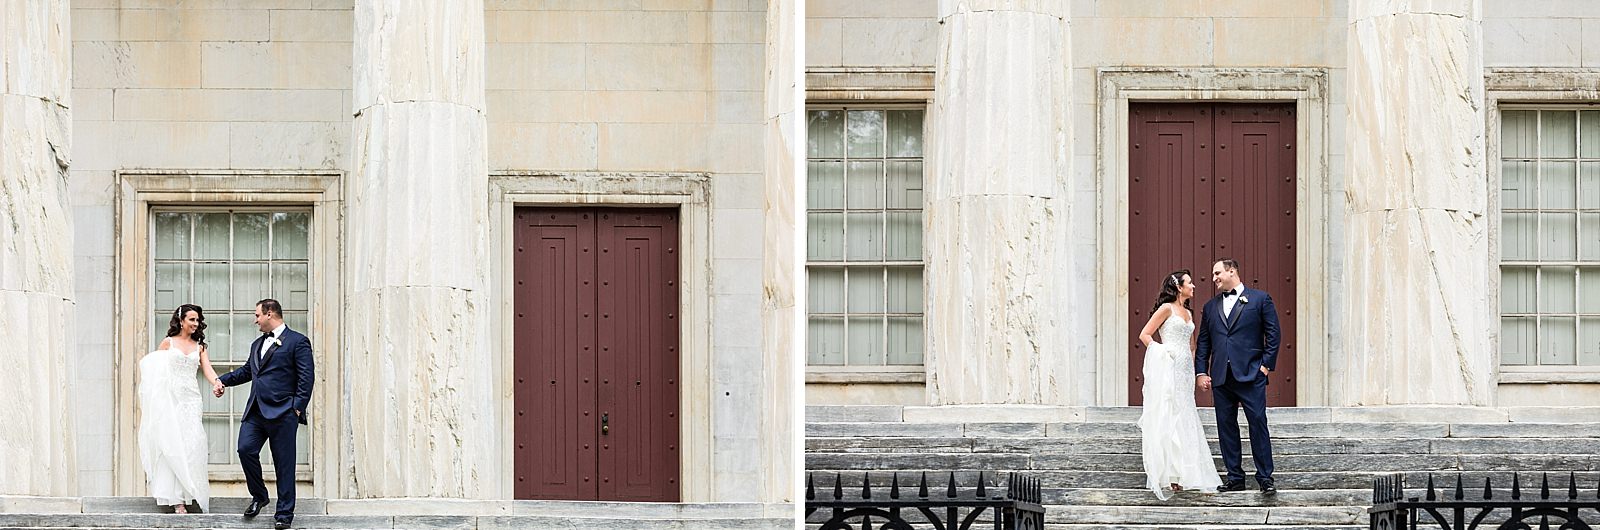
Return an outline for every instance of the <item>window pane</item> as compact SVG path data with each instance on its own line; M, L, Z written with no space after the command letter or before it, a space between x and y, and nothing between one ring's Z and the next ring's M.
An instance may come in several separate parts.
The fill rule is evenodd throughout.
M885 364L884 349L884 341L885 337L883 317L879 316L871 317L852 317L848 319L848 365L866 365L873 366Z
M310 328L308 314L304 311L286 311L284 313L284 323L289 328L304 332L308 332Z
M847 149L847 156L852 158L871 157L883 157L885 136L884 125L884 111L871 110L869 111L847 111L846 127Z
M923 110L896 110L887 112L889 131L888 130L889 157L919 157L923 155L923 143L922 136L923 122Z
M1541 313L1575 313L1576 269L1573 267L1542 267L1539 272L1538 302L1537 306Z
M272 264L271 293L275 294L274 298L280 301L286 311L291 310L300 311L309 310L309 265L302 263Z
M849 267L848 272L848 309L850 313L882 313L884 309L885 286L884 267Z
M1535 163L1530 161L1507 161L1502 163L1502 209L1531 209L1536 207L1535 196Z
M1540 156L1550 158L1572 158L1576 156L1576 113L1572 111L1541 111L1540 133Z
M922 345L923 341L923 317L888 317L888 335L889 348L887 364L894 365L919 365L923 363Z
M1571 317L1541 317L1539 324L1539 350L1538 365L1571 365L1575 363L1576 354L1575 333L1575 319Z
M228 358L231 352L239 348L233 341L230 331L230 324L233 317L225 312L218 311L205 313L205 322L207 326L205 332L208 355L214 365ZM220 374L221 368L217 368Z
M1535 309L1534 301L1535 287L1535 269L1531 267L1524 267L1502 266L1501 293L1502 313L1533 313Z
M194 298L192 302L204 308L222 309L229 306L230 280L229 265L225 263L197 263L194 267Z
M843 365L845 360L843 356L845 336L844 317L810 317L808 323L808 363L815 365Z
M887 168L887 207L894 209L923 209L923 165L921 161L890 161Z
M882 260L884 256L883 239L883 232L884 214L880 212L863 213L853 212L847 214L847 259L853 261Z
M235 438L237 430L226 415L221 417L203 417L202 422L207 435L208 447L208 461L212 464L230 464L230 455L236 455L235 449L236 445ZM223 401L206 396L205 401ZM228 388L227 392L234 392L235 388Z
M1579 203L1579 208L1590 209L1600 209L1600 162L1581 162L1578 187Z
M1600 267L1580 267L1579 272L1579 312L1586 313L1600 314Z
M194 259L227 260L230 256L230 225L231 215L226 213L204 213L195 215L196 221L194 247Z
M1576 167L1574 162L1560 161L1558 162L1541 162L1541 171L1539 184L1540 208L1545 209L1571 209L1576 207L1576 189L1575 179L1576 173Z
M270 297L277 290L269 288L268 268L267 264L259 264L241 263L234 266L232 303L228 308L238 311L253 311L255 304L260 300Z
M842 158L844 154L844 112L840 110L816 110L809 112L807 131L808 135L808 157L815 158Z
M922 215L920 211L892 211L887 213L888 230L887 234L888 260L905 261L919 261L923 260L922 251Z
M155 267L155 292L154 301L157 312L168 316L180 305L193 299L193 294L190 287L190 265L186 263L168 264L157 263Z
M808 260L817 261L842 261L844 257L844 213L809 213L807 223L808 241L807 248Z
M851 161L848 166L848 172L846 180L847 194L847 207L851 209L882 209L884 205L884 165L882 161Z
M296 458L295 463L299 466L304 466L310 462L309 451L310 445L310 425L297 429L296 438Z
M277 213L273 215L272 235L273 259L307 259L309 255L309 231L310 215L306 213Z
M229 360L243 364L248 357L250 347L254 340L263 334L255 324L253 313L236 313L231 316L231 323L234 335L233 339L234 343Z
M808 163L807 182L807 195L808 199L807 208L812 209L843 209L845 204L844 197L844 162L823 162L813 161Z
M1579 215L1581 224L1580 228L1579 253L1579 260L1595 260L1600 259L1600 214L1594 213L1583 213Z
M1580 331L1577 364L1583 366L1600 366L1600 318L1594 317L1581 317L1580 322Z
M808 272L808 313L843 313L845 309L845 272L843 268L833 267L809 267Z
M1502 259L1513 261L1531 260L1535 259L1534 247L1537 240L1535 236L1536 227L1535 214L1529 213L1503 213L1502 218L1502 233L1501 237Z
M1540 213L1540 250L1539 257L1543 260L1572 260L1576 258L1576 219L1575 214L1567 213Z
M268 240L269 214L263 213L242 213L234 215L234 243L233 258L239 260L259 260L268 258L267 247Z
M1535 127L1537 111L1525 110L1510 110L1502 112L1501 130L1502 134L1502 156L1506 158L1533 158L1536 152L1537 136Z
M1580 156L1584 158L1600 158L1600 111L1580 111Z
M188 214L168 212L157 212L155 216L154 225L151 236L155 243L155 259L189 259L190 221Z
M922 269L918 267L891 267L887 269L888 285L888 306L887 311L891 313L923 313L923 286Z
M1501 359L1503 365L1528 365L1535 348L1535 323L1533 317L1503 317L1501 335Z

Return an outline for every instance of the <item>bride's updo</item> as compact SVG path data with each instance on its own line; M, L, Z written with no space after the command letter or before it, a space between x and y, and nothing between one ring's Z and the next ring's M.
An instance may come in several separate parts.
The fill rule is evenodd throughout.
M1152 309L1152 313L1158 310L1164 304L1176 301L1178 298L1178 294L1184 276L1191 276L1189 269L1180 269L1169 274L1163 279L1161 291L1155 304ZM1184 304L1186 308L1190 308L1190 303L1191 300L1185 300Z
M183 319L187 312L192 311L197 312L198 323L196 331L191 335L191 339L201 345L206 345L205 340L204 331L207 327L204 314L201 307L193 304L182 304L176 309L169 322L169 329L166 334L167 337L173 337L180 333Z

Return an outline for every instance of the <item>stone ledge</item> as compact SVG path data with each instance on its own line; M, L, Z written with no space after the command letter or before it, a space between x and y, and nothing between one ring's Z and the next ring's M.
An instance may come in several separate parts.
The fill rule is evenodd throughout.
M36 513L49 514L82 513L82 505L78 497L55 497L4 495L0 495L0 513Z
M1139 407L1083 407L1027 405L983 404L979 405L914 406L880 405L812 405L806 407L806 422L811 423L846 423L869 422L918 424L1053 423L1130 423L1136 421L1143 410ZM1283 407L1266 409L1270 423L1416 423L1429 424L1600 423L1600 406L1548 407L1483 407L1436 405L1398 405L1363 407ZM1203 423L1214 423L1214 410L1203 406L1199 411Z

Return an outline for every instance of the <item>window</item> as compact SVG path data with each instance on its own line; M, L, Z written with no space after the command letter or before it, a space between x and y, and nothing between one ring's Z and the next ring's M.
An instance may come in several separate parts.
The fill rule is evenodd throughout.
M808 113L807 216L808 364L815 366L885 367L893 365L916 366L923 363L923 257L922 253L923 153L923 110L919 108L835 108L812 108Z
M1501 199L1501 352L1503 366L1600 366L1600 111L1546 109L1502 112Z
M251 210L219 209L156 210L153 215L153 269L152 348L165 334L173 310L182 303L193 303L204 308L209 358L219 375L244 364L251 342L261 334L253 322L255 302L265 298L275 298L283 305L286 324L294 330L309 330L309 231L311 216L309 210ZM222 399L211 398L209 385L201 374L196 382L204 390L202 420L210 445L210 461L215 471L236 471L238 424L249 394L250 384L230 388ZM298 435L296 461L302 469L310 470L310 428L301 428ZM262 451L264 469L271 470L271 451Z

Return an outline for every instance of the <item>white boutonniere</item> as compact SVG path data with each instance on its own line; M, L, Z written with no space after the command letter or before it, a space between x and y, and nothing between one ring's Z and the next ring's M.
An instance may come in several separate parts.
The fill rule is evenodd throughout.
M1247 296L1241 295L1239 299L1239 303L1242 304L1247 304L1249 301Z
M263 352L270 348L274 346L281 346L282 342L278 338L274 337L268 337L263 343L261 350Z

